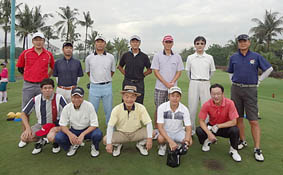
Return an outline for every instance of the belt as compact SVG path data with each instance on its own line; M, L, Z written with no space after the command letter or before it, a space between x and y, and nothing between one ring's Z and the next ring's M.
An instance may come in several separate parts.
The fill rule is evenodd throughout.
M208 81L210 80L202 79L192 79L190 80L199 81Z
M23 81L33 84L40 84L42 82L33 82L25 80Z
M126 80L131 81L133 83L137 83L143 80L138 80L130 79L126 78Z
M104 85L110 83L112 81L108 81L108 82L97 83L100 85Z
M253 84L245 84L235 83L233 82L232 84L239 87L257 87L257 85Z
M60 88L66 90L71 90L77 86L63 87L65 86L57 86Z

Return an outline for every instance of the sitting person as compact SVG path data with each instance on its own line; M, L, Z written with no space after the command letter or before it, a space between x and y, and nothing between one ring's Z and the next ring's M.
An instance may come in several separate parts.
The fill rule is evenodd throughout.
M178 143L184 143L188 146L192 146L192 140L191 133L192 129L191 127L190 116L188 108L180 102L182 93L181 89L178 87L171 87L168 92L169 101L162 104L158 107L157 118L158 129L160 133L157 138L159 145L158 155L163 156L166 154L166 141L169 145L170 149L173 151L178 148ZM183 129L185 125L185 130Z
M48 78L43 80L40 85L41 94L38 95L31 99L24 108L21 115L23 125L25 129L21 136L21 142L27 143L30 142L37 142L33 151L32 150L32 154L37 154L41 152L43 147L48 141L48 140L36 135L36 132L41 130L43 126L48 123L54 123L57 127L52 128L46 137L51 141L53 141L56 133L60 131L60 127L58 127L58 123L60 115L63 109L66 104L66 102L63 96L59 94L54 93L54 81ZM31 127L29 123L29 117L34 108L36 115L37 119L37 123ZM59 145L55 142L53 145L52 153L59 153L60 149Z
M230 148L229 153L235 161L239 162L241 161L241 157L238 153L239 130L236 125L236 121L239 116L236 109L233 101L224 97L224 90L223 86L218 84L213 84L210 88L211 99L204 103L200 111L199 115L199 119L200 127L197 127L196 131L200 144L202 144L202 151L206 152L210 150L210 144L216 142L216 136L219 136L230 139ZM207 124L204 122L209 114L209 123Z
M108 125L107 130L107 134L104 138L104 144L106 144L106 149L108 153L112 153L113 157L119 156L122 147L122 143L138 141L136 147L140 152L140 154L145 156L148 155L148 151L152 148L152 122L150 117L145 107L141 104L135 102L138 96L142 95L137 92L137 88L134 86L125 85L123 91L121 91L123 102L115 107L112 112ZM147 127L142 127L141 123L146 126ZM117 129L114 131L114 127Z
M91 156L96 158L99 154L99 143L102 138L102 133L98 126L98 122L97 115L93 106L91 103L83 99L84 95L84 90L79 87L75 87L71 92L71 103L67 104L63 110L61 116L59 123L61 127L61 131L55 135L55 141L67 152L67 156L73 156L76 152L80 145L82 145L84 139L89 139L92 141L91 148Z

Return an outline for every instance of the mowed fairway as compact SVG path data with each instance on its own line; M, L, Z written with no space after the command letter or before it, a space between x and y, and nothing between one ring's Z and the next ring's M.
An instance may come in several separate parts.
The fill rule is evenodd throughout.
M228 153L229 149L229 144L227 139L219 139L217 144L211 146L211 151L206 153L202 152L196 136L194 136L194 143L186 155L181 157L181 166L177 168L171 168L166 165L166 157L161 157L157 155L157 142L155 141L149 156L144 157L139 154L135 147L135 143L125 144L120 156L116 158L106 152L103 143L100 144L100 156L97 158L91 158L90 153L90 142L87 142L85 146L80 148L75 156L68 158L63 150L56 155L51 152L52 144L46 145L41 153L37 155L32 155L31 153L34 147L33 143L21 149L17 147L21 131L21 122L10 122L6 121L6 114L11 111L16 112L20 111L21 101L21 91L23 80L18 80L17 82L8 84L8 92L9 102L4 104L0 104L0 175L18 175L22 174L35 175L43 175L47 174L54 175L86 175L90 174L95 175L101 174L105 175L110 174L126 175L177 174L201 175L208 174L219 174L223 175L238 174L274 175L283 173L283 92L283 80L268 78L260 86L258 90L259 107L261 120L260 124L262 131L262 147L265 158L265 162L261 163L255 161L253 155L253 144L249 126L246 124L246 131L248 147L240 151L242 158L242 162L238 163L234 162ZM144 80L146 86L145 105L152 118L154 113L154 97L155 76L152 74ZM228 78L228 74L219 70L213 76L212 83L219 83L225 86L225 96L230 98L230 88L231 84ZM113 81L113 91L114 105L120 104L121 100L120 90L123 78L119 71L114 74ZM183 89L183 96L182 101L186 106L188 103L188 80L184 71L178 85ZM105 135L106 128L102 103L98 112L100 127ZM80 81L79 85L87 91L85 99L88 100L88 92L86 86L88 79L86 74ZM31 124L35 124L35 114L31 115ZM271 98L273 93L276 98Z

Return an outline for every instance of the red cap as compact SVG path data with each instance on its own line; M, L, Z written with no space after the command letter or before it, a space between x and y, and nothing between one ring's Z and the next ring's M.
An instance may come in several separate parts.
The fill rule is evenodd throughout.
M41 129L42 130L37 131L35 134L38 136L43 136L47 135L52 128L55 127L55 124L51 123L46 123L48 124L43 125Z
M164 35L163 42L166 41L173 41L173 37L170 35L166 35L165 37Z

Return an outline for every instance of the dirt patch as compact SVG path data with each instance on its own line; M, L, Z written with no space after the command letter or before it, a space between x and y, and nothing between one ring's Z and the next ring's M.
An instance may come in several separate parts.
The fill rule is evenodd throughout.
M208 160L204 160L203 163L206 168L212 170L224 170L225 168L223 164L219 161L217 160L212 159Z

